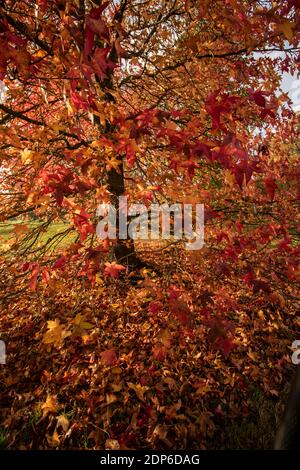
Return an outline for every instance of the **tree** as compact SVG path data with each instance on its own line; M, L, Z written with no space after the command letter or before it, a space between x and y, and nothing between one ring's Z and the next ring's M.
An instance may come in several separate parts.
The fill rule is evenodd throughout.
M298 187L299 117L292 112L290 99L280 88L283 71L296 75L299 69L299 1L205 0L116 0L112 1L68 0L6 1L0 5L0 78L1 82L0 124L0 233L5 236L0 241L1 340L7 341L9 367L4 368L2 381L6 388L1 423L9 433L9 445L21 448L143 448L168 449L224 447L235 437L237 428L248 420L255 428L261 415L261 397L269 399L273 419L275 401L287 377L290 347L300 323L296 313L299 245ZM205 247L198 251L186 251L181 241L157 247L152 241L144 252L129 239L99 240L96 236L97 206L111 201L118 208L119 195L128 195L129 202L205 204ZM152 262L159 270L140 269L140 283L135 273L141 265L139 259ZM251 425L249 447L259 445Z
M200 183L204 173L219 175L225 170L233 174L240 189L249 182L259 167L259 159L254 146L253 131L259 127L276 129L276 119L290 114L287 109L277 113L287 97L274 95L281 82L277 69L294 71L298 62L298 44L299 4L294 0L272 5L268 2L229 0L225 2L168 1L73 2L59 1L21 2L7 1L1 8L1 76L8 89L8 98L0 107L2 114L1 179L2 221L32 213L44 221L16 244L36 263L41 254L47 254L48 246L28 245L29 239L35 238L55 220L68 219L73 226L55 235L54 244L71 231L79 232L66 257L83 257L91 279L99 269L99 261L110 248L95 238L95 215L97 204L111 200L117 205L117 197L123 194L149 202L155 197L160 201L169 200L168 187L173 195L186 182ZM137 264L133 242L117 240L113 249L117 259L124 263ZM286 50L284 58L265 57L264 52Z

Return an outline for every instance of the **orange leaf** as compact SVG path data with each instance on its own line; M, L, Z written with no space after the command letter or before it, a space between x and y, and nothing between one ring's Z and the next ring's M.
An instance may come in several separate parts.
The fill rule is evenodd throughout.
M106 365L111 365L114 363L117 358L115 351L116 350L111 349L110 350L106 350L101 353L101 361Z
M107 263L109 262L105 263L104 275L107 276L109 276L113 278L117 278L119 274L120 271L125 269L125 267L116 263L117 262Z

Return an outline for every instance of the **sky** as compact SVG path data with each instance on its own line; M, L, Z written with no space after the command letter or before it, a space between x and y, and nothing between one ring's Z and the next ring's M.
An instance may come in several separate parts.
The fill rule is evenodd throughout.
M290 73L284 72L282 76L281 86L283 91L287 93L290 98L292 102L293 108L296 112L300 110L300 77L298 74L292 75ZM291 50L289 44L286 40L284 46L285 49L281 51L264 52L262 53L254 52L254 57L269 57L273 59L277 59L276 58L284 60L288 56L286 51Z
M287 73L283 74L282 84L282 88L284 92L288 93L289 96L293 103L293 107L295 111L300 111L300 81L299 76L297 79L297 76L293 76Z
M292 101L293 107L296 111L300 111L300 78L296 75L292 76L291 74L284 72L282 78L282 87L283 91L287 93ZM0 103L4 103L7 89L2 81L0 79Z

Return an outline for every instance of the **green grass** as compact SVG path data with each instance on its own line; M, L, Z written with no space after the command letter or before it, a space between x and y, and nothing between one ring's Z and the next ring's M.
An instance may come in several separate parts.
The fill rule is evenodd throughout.
M11 243L17 240L16 231L17 227L21 225L26 225L29 229L24 233L19 235L19 245L23 247L30 247L31 250L41 247L47 246L47 250L52 251L63 248L73 242L77 236L75 232L64 233L72 226L62 222L50 224L47 228L42 227L43 223L40 221L16 221L8 223L0 223L0 250L4 252L9 251Z
M7 446L8 436L7 432L2 428L0 428L0 450L2 450L6 449Z

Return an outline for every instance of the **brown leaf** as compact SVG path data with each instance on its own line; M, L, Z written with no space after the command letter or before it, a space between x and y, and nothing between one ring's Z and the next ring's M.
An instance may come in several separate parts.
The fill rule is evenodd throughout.
M134 384L130 382L127 382L128 387L133 390L134 390L136 394L139 399L139 400L144 401L144 394L149 388L150 387L139 385L141 384Z
M106 365L113 365L116 359L116 353L114 349L108 349L110 350L106 350L101 353L101 361Z

